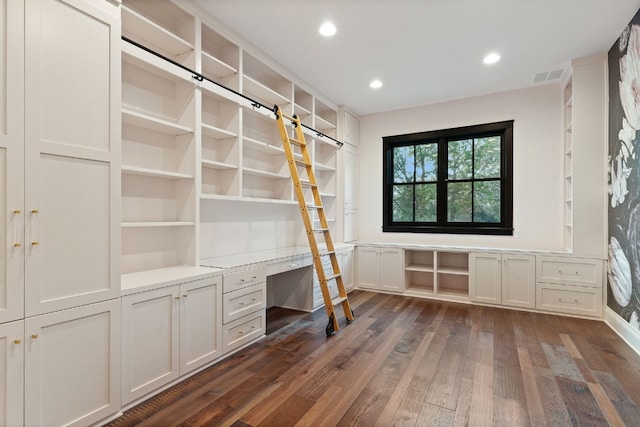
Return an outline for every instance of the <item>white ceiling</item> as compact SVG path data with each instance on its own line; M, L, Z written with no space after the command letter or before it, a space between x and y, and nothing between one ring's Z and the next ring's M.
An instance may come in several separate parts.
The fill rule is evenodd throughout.
M566 67L572 59L608 51L640 6L640 0L194 0L238 34L332 102L345 105L358 115L387 111L531 86L535 74ZM318 26L328 18L335 23L339 32L328 40L318 34ZM482 58L491 51L497 51L503 59L493 66L483 65ZM367 85L375 77L385 82L381 89L373 90Z

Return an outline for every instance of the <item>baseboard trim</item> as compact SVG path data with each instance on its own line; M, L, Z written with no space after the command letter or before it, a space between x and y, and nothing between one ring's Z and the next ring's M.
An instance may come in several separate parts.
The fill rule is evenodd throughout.
M640 331L634 328L618 314L607 306L605 313L605 323L610 326L612 330L618 334L634 351L640 355Z

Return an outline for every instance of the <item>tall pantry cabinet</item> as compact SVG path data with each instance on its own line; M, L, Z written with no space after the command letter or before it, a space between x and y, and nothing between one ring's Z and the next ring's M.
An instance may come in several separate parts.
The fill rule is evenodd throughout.
M0 235L0 331L0 416L0 426L23 425L24 361L24 287L23 283L24 271L24 263L21 215L24 208L24 149L24 106L23 102L24 80L23 2L14 0L0 0L0 214L4 227Z
M119 410L120 310L119 242L120 132L120 63L118 45L120 30L118 4L109 1L69 0L0 0L0 67L2 91L0 107L0 165L3 177L0 183L0 202L4 224L0 287L0 365L10 375L1 377L0 424L36 425L53 424L85 425L98 421Z

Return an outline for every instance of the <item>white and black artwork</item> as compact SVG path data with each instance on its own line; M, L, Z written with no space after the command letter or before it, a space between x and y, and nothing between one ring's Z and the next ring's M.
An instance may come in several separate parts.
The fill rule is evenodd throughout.
M608 249L609 261L607 273L608 283L608 306L640 331L640 140L640 11L625 29L608 53L609 73L609 124L608 167L609 213L609 245Z

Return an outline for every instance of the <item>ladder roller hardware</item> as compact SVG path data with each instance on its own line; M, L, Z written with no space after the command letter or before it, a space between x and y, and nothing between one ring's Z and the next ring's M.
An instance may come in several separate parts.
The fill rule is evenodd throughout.
M314 267L318 278L328 319L328 323L325 331L327 337L340 330L335 310L336 306L341 305L348 324L352 322L354 317L344 285L329 228L312 164L311 158L300 121L296 115L288 116L275 104L273 111L275 115L290 173L313 258ZM338 292L338 296L332 296L328 285L328 281L334 281ZM327 250L319 251L317 236L323 238ZM293 125L295 137L290 137L285 120ZM305 193L303 188L310 189L313 200L305 201ZM331 271L328 275L324 270L329 266L322 264L329 258ZM314 220L311 216L310 209L316 214L315 222L320 224L314 227ZM293 145L299 147L301 153L294 153ZM301 173L305 174L304 179L300 177Z

